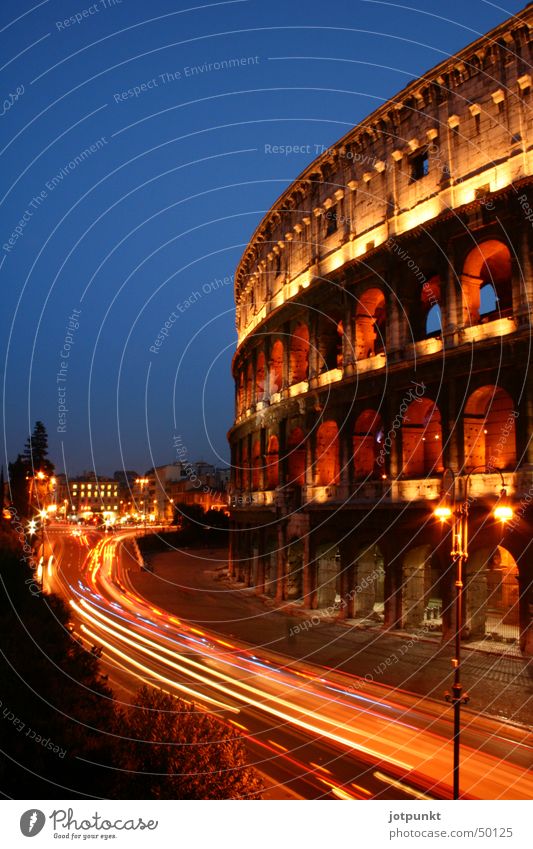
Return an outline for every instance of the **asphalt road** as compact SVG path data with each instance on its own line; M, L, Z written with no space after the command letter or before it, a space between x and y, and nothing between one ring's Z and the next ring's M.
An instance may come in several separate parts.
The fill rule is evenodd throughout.
M241 731L252 761L266 778L268 798L377 798L402 799L450 797L451 780L451 724L443 705L403 692L393 691L302 660L297 662L273 649L273 640L264 640L260 649L220 633L220 604L229 605L222 613L229 622L232 603L228 592L218 597L189 585L193 603L198 605L204 624L199 628L161 605L146 600L131 583L131 576L124 567L122 544L132 532L121 532L103 537L95 533L73 536L71 529L57 526L48 533L57 561L52 575L45 576L45 587L59 592L71 603L76 630L88 645L100 645L112 684L125 699L145 680L212 711ZM531 779L531 739L527 733L484 718L478 723L470 720L463 733L462 762L462 789L466 798L530 798L533 787ZM209 609L219 612L209 620Z

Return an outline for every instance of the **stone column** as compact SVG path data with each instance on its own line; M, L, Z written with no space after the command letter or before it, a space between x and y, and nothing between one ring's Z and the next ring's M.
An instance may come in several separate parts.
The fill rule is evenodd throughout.
M309 353L309 378L310 386L314 380L315 382L320 370L319 361L318 330L318 317L317 312L314 310L309 313L309 334L310 338Z
M521 226L521 233L519 253L519 265L513 264L513 311L518 327L526 327L530 324L533 311L533 265L531 259L530 243L531 223L525 220Z
M347 293L345 293L345 299L343 319L343 360L344 372L346 376L351 376L354 372L355 354L356 350L355 345L355 300Z
M387 345L386 347L387 357L390 362L398 361L401 357L401 343L402 323L405 319L401 313L396 293L394 291L389 293L386 299L387 321Z
M457 345L457 331L463 324L462 292L460 279L460 275L456 272L453 252L449 247L447 251L448 261L442 275L442 291L444 294L444 302L441 310L443 327L443 338L445 347L451 347Z
M312 605L313 584L312 577L312 542L310 532L307 532L303 538L303 545L304 549L303 558L303 582L302 589L304 606L311 609Z
M238 531L238 526L236 522L232 521L230 522L228 555L228 577L232 580L235 576L235 536Z
M340 474L339 486L337 491L339 496L344 499L348 498L352 491L353 467L353 437L352 436L351 417L343 422L342 426L339 431L339 452Z
M263 492L266 488L266 430L264 427L260 429L260 462L258 489Z
M277 525L277 540L276 563L276 568L277 572L275 598L278 602L282 601L286 596L287 557L287 532L286 521L279 519Z
M533 431L533 388L531 379L530 379L518 406L519 417L516 421L516 440L517 438L516 453L517 457L523 457L522 465L533 467L533 440L531 440L530 435Z
M282 373L281 390L283 391L287 389L290 383L290 346L291 342L290 323L286 323L283 327L283 354Z

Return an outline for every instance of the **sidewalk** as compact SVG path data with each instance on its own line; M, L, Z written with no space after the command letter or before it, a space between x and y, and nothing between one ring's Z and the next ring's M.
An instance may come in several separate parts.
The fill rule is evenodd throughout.
M284 604L282 609L270 598L256 596L253 590L233 585L227 581L225 551L197 550L150 555L154 573L129 571L129 578L136 591L154 604L185 620L229 638L234 638L253 646L259 654L262 647L291 657L364 677L377 683L399 688L441 701L452 680L451 659L454 647L441 645L440 637L422 637L397 631L385 632L377 628L362 629L349 622L335 622L293 604ZM476 713L484 713L528 726L533 726L533 663L518 656L514 646L497 653L476 650L464 644L462 661L462 681L470 699L469 709Z

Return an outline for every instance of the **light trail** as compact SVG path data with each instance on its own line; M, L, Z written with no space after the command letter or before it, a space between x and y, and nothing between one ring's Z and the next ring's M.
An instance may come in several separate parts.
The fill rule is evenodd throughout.
M335 680L342 675L334 671L306 671L294 667L296 661L276 656L271 660L205 631L189 624L138 596L121 578L116 550L132 532L97 541L84 559L88 585L78 579L78 588L68 581L64 591L77 597L70 600L86 634L106 648L120 667L138 679L176 690L200 705L204 703L235 714L240 710L224 699L239 703L243 712L253 708L280 721L284 733L292 727L314 742L328 741L344 753L332 759L336 761L350 753L375 766L366 772L384 785L415 798L432 798L400 780L404 777L428 787L449 787L451 775L450 739L430 729L440 720L450 726L444 709L429 711L429 705L410 714L411 722L404 720L414 697L400 690L397 702L388 699L382 686L383 698L357 692ZM531 798L531 781L527 772L511 762L499 760L489 753L464 746L463 795L477 788L476 798ZM367 798L374 794L357 783L347 781L355 796L315 759L308 765L336 798ZM289 749L271 739L267 748L277 747L279 757L299 768L303 765L289 757ZM243 725L227 719L247 734L254 745L266 746ZM526 755L530 747L517 739L516 743ZM394 778L381 771L385 767L398 775ZM333 776L326 781L315 773L319 772ZM173 679L182 675L190 686ZM515 740L498 739L514 746ZM480 785L485 795L478 796ZM72 544L82 544L78 537Z

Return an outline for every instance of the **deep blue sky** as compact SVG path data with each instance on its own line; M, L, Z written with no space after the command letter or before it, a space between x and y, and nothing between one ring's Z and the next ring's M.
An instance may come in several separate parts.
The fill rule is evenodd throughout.
M232 285L210 286L213 281L231 276L247 241L265 211L314 155L265 155L265 144L329 145L407 83L523 7L522 2L412 0L414 6L358 0L294 2L279 0L218 3L125 0L61 1L2 0L0 26L3 42L2 101L19 91L19 97L2 114L1 220L2 354L4 385L4 461L15 458L36 418L46 422L56 469L71 474L94 467L103 474L122 467L139 470L176 459L172 438L179 433L191 456L221 463L227 460L226 432L232 422L234 394L229 365L236 341ZM81 311L63 384L56 381L67 324L74 308ZM149 349L171 312L197 290L201 295L178 318L156 356ZM259 58L244 67L186 76L185 68L244 56ZM58 387L66 389L66 432L58 433ZM73 169L68 162L102 137L101 147ZM144 93L117 102L119 93L156 79ZM26 221L9 252L3 247L25 214ZM57 23L85 10L88 15L67 28ZM63 179L51 190L45 185L63 170ZM31 206L32 198L42 193L42 203Z

